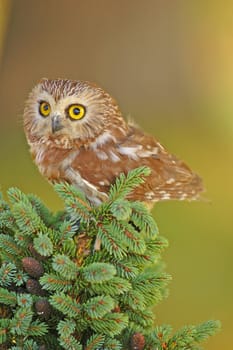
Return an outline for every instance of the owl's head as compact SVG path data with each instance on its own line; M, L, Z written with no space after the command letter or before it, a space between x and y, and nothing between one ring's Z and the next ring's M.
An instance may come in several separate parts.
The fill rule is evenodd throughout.
M80 144L84 144L92 142L107 131L122 128L125 123L122 118L120 111L114 99L102 89L94 84L84 81L75 81L59 79L54 80L42 79L42 81L34 87L27 100L24 112L24 124L25 130L29 143L38 142L44 143L50 140L63 147L72 147L73 142L77 142Z

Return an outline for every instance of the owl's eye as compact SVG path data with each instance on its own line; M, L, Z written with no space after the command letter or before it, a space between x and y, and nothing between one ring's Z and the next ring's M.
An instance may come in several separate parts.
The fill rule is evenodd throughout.
M42 101L41 103L40 101L39 110L40 114L44 117L50 116L49 115L51 111L51 108L49 103L44 101Z
M76 120L79 120L83 118L85 114L85 107L79 104L74 104L70 106L69 106L68 110L68 114L69 118Z

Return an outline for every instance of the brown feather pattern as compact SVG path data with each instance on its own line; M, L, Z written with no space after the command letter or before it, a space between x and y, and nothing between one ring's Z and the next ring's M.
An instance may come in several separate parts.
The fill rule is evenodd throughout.
M73 184L82 190L90 201L97 205L107 198L107 194L111 185L120 173L125 173L137 167L144 165L151 168L151 174L142 185L129 195L130 199L143 201L151 207L154 202L162 200L175 199L181 200L198 198L199 194L203 189L202 180L185 163L171 154L153 137L146 134L139 128L132 123L127 123L123 118L116 102L109 94L92 83L59 79L53 80L43 79L32 91L26 104L24 114L24 128L33 158L43 176L51 182L66 181ZM67 107L73 104L85 105L86 113L81 120L71 120L67 115ZM51 110L50 115L46 118L40 115L38 105L42 101L49 103ZM54 115L59 115L62 128L54 133L51 128L51 121Z

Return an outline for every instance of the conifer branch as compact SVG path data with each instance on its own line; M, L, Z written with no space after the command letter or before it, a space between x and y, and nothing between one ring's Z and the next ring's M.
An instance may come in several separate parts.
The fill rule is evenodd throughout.
M40 282L43 288L44 289L50 292L52 291L63 292L61 291L65 292L69 291L72 287L72 283L68 280L64 279L64 277L54 274L49 273L51 274L46 273L40 278Z
M58 293L60 294L55 294L52 296L51 296L49 300L52 306L54 306L54 307L65 315L75 318L79 318L82 310L81 305L78 303L68 295L66 295L63 293Z
M85 348L85 350L95 350L101 348L104 343L105 337L104 335L100 334L98 335L94 335L90 337Z
M16 188L9 189L8 194L10 205L0 195L0 348L10 350L128 350L199 350L199 343L216 333L220 326L218 321L208 321L196 326L186 326L174 333L169 325L156 326L152 308L166 296L170 276L164 272L161 254L168 244L166 239L160 236L155 221L142 203L129 201L130 193L144 181L144 177L149 175L150 169L142 167L121 175L111 187L108 200L98 207L93 207L81 192L73 186L66 183L55 184L54 188L64 202L65 210L57 213L52 213L39 198L32 194L26 195ZM101 239L101 250L97 252L94 248L96 239Z
M116 180L115 184L112 185L109 192L109 200L112 202L123 199L129 195L132 191L135 188L144 182L144 177L149 175L151 171L148 167L143 166L129 171L127 175L123 174L122 172Z

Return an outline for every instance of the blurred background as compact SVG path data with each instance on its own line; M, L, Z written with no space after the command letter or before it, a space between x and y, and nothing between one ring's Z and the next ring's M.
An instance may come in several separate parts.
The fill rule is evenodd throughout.
M0 182L3 192L14 185L24 191L36 193L53 210L61 209L61 203L51 187L38 172L30 158L22 127L22 117L24 101L32 87L42 77L55 78L59 77L95 81L117 99L125 116L129 115L146 130L154 134L170 151L183 159L203 177L206 188L205 201L193 203L168 202L158 204L153 213L162 234L169 239L170 245L164 256L168 271L174 277L170 287L170 296L155 309L157 324L170 323L176 329L184 324L197 323L212 318L222 320L223 331L206 343L205 350L230 349L232 343L233 285L232 274L233 252L233 188L232 184L233 168L233 28L233 1L197 0L117 0L42 0L38 1L24 0L0 0Z

